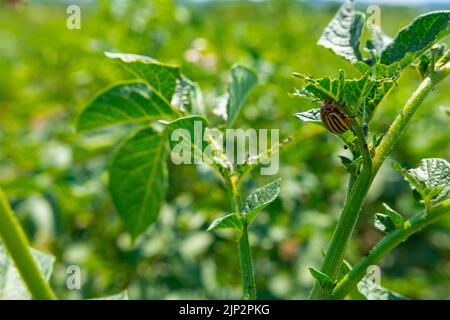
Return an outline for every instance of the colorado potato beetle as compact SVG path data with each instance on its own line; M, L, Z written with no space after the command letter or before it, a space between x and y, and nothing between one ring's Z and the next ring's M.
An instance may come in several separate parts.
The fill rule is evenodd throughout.
M331 99L326 99L320 109L321 119L326 129L335 134L341 134L347 131L350 127L351 123L351 119L341 111L339 104L336 104L334 100L330 98Z

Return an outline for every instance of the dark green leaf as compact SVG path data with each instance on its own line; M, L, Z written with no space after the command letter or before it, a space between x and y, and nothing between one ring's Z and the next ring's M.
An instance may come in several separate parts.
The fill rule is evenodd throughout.
M397 61L401 61L405 57L407 53L412 53L416 56L420 54L449 32L450 20L450 11L446 10L427 13L419 16L410 24L400 31L395 38L392 43L387 46L383 51L380 59L381 63L389 65Z
M383 203L384 211L385 214L389 217L396 229L400 228L403 224L405 220L401 214L394 210L388 205L385 203Z
M229 128L233 126L245 102L249 94L251 89L257 84L257 76L253 71L246 67L239 65L235 65L231 71L231 82L229 86L229 94L227 106L227 127Z
M167 154L165 146L166 139L164 134L156 132L150 128L145 128L140 130L124 142L115 153L109 169L110 177L110 181L109 185L113 200L115 204L119 214L132 236L136 237L146 230L148 226L156 220L159 214L161 203L164 199L165 187L165 183L167 172L165 159Z
M178 65L173 65L159 62L149 57L139 55L122 53L117 53L105 52L105 54L108 58L115 59L119 59L122 65L127 68L137 76L147 82L148 85L154 89L154 91L161 95L166 102L170 101L175 91L176 82L180 75L180 69Z
M362 60L361 54L359 49L360 43L360 37L364 28L364 16L361 12L356 12L354 8L354 4L352 0L346 0L337 13L333 18L325 29L321 37L318 42L318 44L330 49L336 54L343 57L353 63Z
M247 219L247 223L250 224L254 219L263 209L277 198L280 192L280 184L281 180L280 178L258 189L249 195L243 207L243 211Z
M91 101L78 118L77 129L79 131L91 130L108 126L130 123L145 122L162 119L169 119L174 113L171 106L146 84L141 82L124 82L122 83L113 85L102 92Z
M232 213L222 217L214 220L210 225L207 230L209 231L212 230L227 229L228 228L240 231L242 231L243 225L242 218L241 218L239 213Z
M376 213L375 216L375 222L374 224L375 228L383 232L388 233L396 229L394 224L388 215L380 213Z

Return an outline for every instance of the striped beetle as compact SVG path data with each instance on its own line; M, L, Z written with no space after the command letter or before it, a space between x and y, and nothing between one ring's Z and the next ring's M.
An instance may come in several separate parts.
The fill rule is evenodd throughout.
M321 119L326 129L335 134L341 134L347 131L350 127L351 123L351 119L345 114L340 110L340 106L331 98L324 100L324 102L320 109Z

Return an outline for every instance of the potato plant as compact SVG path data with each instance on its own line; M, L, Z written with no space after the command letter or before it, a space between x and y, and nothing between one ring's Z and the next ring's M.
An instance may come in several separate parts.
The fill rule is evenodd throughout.
M342 211L320 269L309 268L316 282L310 294L310 299L405 299L401 295L379 286L372 285L366 275L369 267L377 263L410 236L450 213L450 166L447 160L436 158L423 159L417 168L406 169L394 162L393 166L411 186L414 198L423 205L422 212L402 214L383 203L384 212L374 213L374 227L387 235L353 266L344 259L349 241L354 233L366 196L380 168L400 140L417 110L427 97L450 74L450 52L441 41L450 31L450 11L436 11L419 16L392 38L383 33L380 26L370 23L364 14L355 10L353 0L345 2L325 29L318 43L343 58L359 72L359 77L349 78L342 69L328 77L318 78L300 73L293 73L294 78L303 81L303 86L292 94L293 98L312 101L320 107L296 113L295 117L304 122L312 122L324 127L340 140L350 155L339 157L349 176L348 189ZM229 203L223 205L222 211L227 213L212 222L207 230L232 229L236 236L236 264L240 264L243 299L257 299L257 286L248 234L248 229L260 212L276 199L280 193L281 179L276 179L250 193L244 202L242 183L254 169L266 167L268 158L282 150L291 140L278 143L273 139L266 149L254 154L247 153L243 163L235 163L224 149L224 142L217 137L233 128L249 94L258 81L256 72L239 64L232 68L226 98L226 106L220 121L210 116L198 84L184 76L179 65L163 63L142 55L106 52L106 56L130 71L134 79L113 84L94 97L79 116L76 126L80 134L96 131L107 132L119 125L129 130L129 134L114 150L109 163L108 185L117 212L132 238L136 240L157 220L168 188L168 163L176 155L186 163L208 165L228 195ZM29 248L29 243L9 204L4 192L0 189L0 268L0 299L57 299L47 282L52 273L53 257ZM400 86L399 79L407 68L416 68L421 83L401 108L385 132L374 132L371 127L377 112L390 92ZM128 293L124 292L107 299L126 299ZM363 35L367 33L369 37L361 51Z
M343 71L339 71L338 76L315 79L311 76L295 73L294 76L304 80L305 86L294 93L295 96L309 98L315 101L332 101L343 115L351 119L346 130L338 136L350 151L351 158L341 157L342 163L350 174L348 191L341 215L326 253L320 270L310 269L317 281L310 297L314 299L319 298L344 298L365 275L367 267L377 262L409 236L448 212L450 201L446 199L449 189L449 163L443 159L424 159L419 168L408 171L395 166L406 177L424 205L424 211L407 221L385 203L385 212L375 214L375 226L388 234L369 254L352 268L343 261L349 240L353 233L365 198L376 175L389 154L397 144L407 128L411 119L424 100L449 73L450 52L438 41L449 33L449 11L432 12L419 16L401 31L392 39L383 33L380 26L366 23L371 37L364 45L366 56L360 49L360 38L366 27L364 14L355 10L353 1L346 1L326 28L318 44L330 49L353 65L361 74L360 78L348 79ZM386 132L382 133L371 132L370 124L379 106L391 90L395 89L404 69L412 65L417 68L419 77L424 80L401 109ZM319 109L315 109L295 114L301 121L312 121L328 128L327 123L338 122L330 126L344 126L339 120L340 113L324 122L323 106Z

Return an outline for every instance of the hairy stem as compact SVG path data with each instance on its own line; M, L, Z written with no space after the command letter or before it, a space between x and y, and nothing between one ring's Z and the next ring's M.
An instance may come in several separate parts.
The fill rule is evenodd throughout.
M379 262L383 258L400 244L413 234L419 231L425 227L433 223L444 216L450 213L450 200L447 200L442 203L419 215L411 219L404 223L403 228L395 230L389 234L370 250L369 254L359 261L346 276L341 279L327 298L330 299L343 299L357 284L365 275L368 267Z
M33 299L42 300L51 300L56 299L56 297L41 273L34 259L29 250L29 244L25 234L18 221L2 189L0 187L0 235L4 245L15 264L15 265L19 272Z
M321 269L322 272L329 276L332 280L336 279L343 261L344 255L349 241L357 222L359 213L364 199L369 189L371 183L372 167L372 163L365 139L362 133L360 125L355 121L352 128L357 136L361 153L363 157L363 167L361 172L355 180L353 186L348 195L340 218L333 234L331 242L324 259ZM314 299L321 298L321 292L319 283L317 281L310 295L310 299Z

